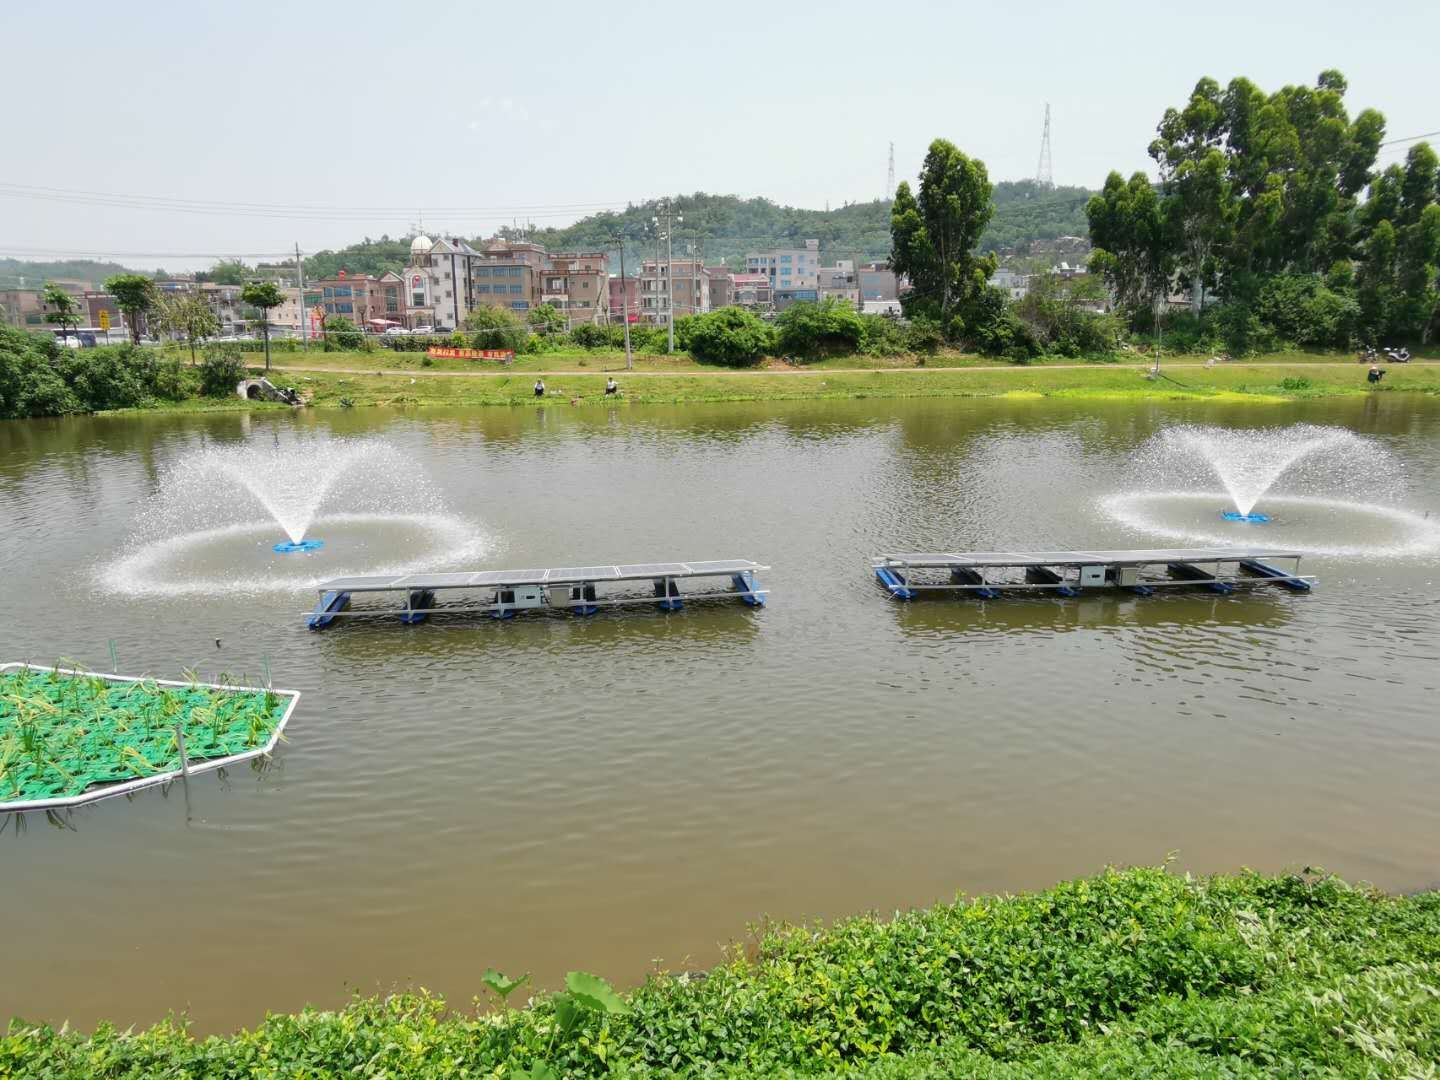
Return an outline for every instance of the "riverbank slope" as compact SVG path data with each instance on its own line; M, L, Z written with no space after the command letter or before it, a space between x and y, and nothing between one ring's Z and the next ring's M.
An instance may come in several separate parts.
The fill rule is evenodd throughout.
M572 977L568 994L538 996L527 1009L496 1012L455 1011L425 993L356 999L344 1010L270 1016L255 1030L196 1041L175 1021L138 1033L103 1027L90 1036L15 1020L0 1044L0 1076L63 1078L226 1075L559 1076L724 1074L728 1076L844 1073L864 1077L1162 1075L1167 1076L1426 1075L1440 1057L1440 893L1390 897L1322 875L1225 875L1201 879L1145 868L1107 872L1031 895L958 901L889 917L861 916L824 928L769 926L721 966L700 975L655 975L628 995L615 995L601 979Z

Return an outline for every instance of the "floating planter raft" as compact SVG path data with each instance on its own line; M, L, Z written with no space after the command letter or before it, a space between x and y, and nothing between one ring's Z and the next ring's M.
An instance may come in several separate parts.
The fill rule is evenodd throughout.
M66 807L117 796L198 772L219 769L271 753L301 696L296 691L139 678L15 663L0 665L0 813Z
M1317 578L1299 575L1300 553L1276 548L1211 548L1187 549L1012 552L906 553L882 554L873 560L874 574L895 599L913 600L920 591L968 592L983 598L994 598L1002 591L1048 591L1071 597L1086 589L1115 588L1146 596L1163 587L1198 586L1224 594L1246 585L1275 584L1297 591L1310 591ZM935 582L930 571L946 571L949 579ZM1293 563L1288 571L1272 564L1277 560Z
M485 612L496 618L509 618L519 611L553 608L579 615L594 615L603 607L650 604L667 611L680 610L686 600L724 597L739 600L751 606L763 606L768 591L757 586L756 573L770 568L748 560L661 563L339 578L319 585L320 603L305 619L311 630L325 629L339 617L390 616L408 624L420 623L433 613ZM350 610L351 597L368 594L400 594L404 605ZM681 580L730 578L731 587L681 593ZM647 581L652 587L649 595L628 595L615 591L615 586ZM457 604L436 607L436 595L442 593L459 593Z

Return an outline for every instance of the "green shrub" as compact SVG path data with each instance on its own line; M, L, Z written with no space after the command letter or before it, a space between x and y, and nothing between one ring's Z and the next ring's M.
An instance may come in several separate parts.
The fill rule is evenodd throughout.
M474 1016L423 992L355 999L342 1011L269 1015L256 1030L195 1040L177 1020L137 1033L102 1024L93 1035L16 1021L0 1042L0 1077L75 1079L97 1076L550 1076L660 1075L913 1077L1152 1076L1428 1076L1440 1051L1440 893L1389 898L1324 876L1242 874L1199 879L1142 868L1100 874L1029 895L961 900L880 919L869 915L822 926L766 925L757 939L702 976L657 974L623 998L596 977L572 972L560 993L538 995L531 1008ZM524 982L491 971L478 980L504 1000Z
M690 353L699 361L733 366L750 366L756 364L773 346L774 333L770 327L751 312L737 307L727 307L710 313L694 317L688 331Z
M329 316L324 321L324 348L328 351L352 351L361 349L365 340L365 336L351 319L341 316Z
M471 332L471 346L478 349L509 349L518 353L534 350L526 345L532 338L524 321L518 315L506 308L482 306L473 310L465 320L465 329Z
M923 354L934 354L944 342L943 330L938 321L918 314L906 328L906 342L909 350Z
M866 332L866 324L852 305L833 296L817 303L807 302L795 303L779 315L776 321L777 346L783 352L806 358L812 358L856 351Z
M200 365L200 394L209 397L225 397L235 394L239 383L248 376L240 349L229 343L206 345Z
M887 357L901 355L913 349L907 327L897 319L888 316L876 315L861 315L862 335L859 350L866 355Z

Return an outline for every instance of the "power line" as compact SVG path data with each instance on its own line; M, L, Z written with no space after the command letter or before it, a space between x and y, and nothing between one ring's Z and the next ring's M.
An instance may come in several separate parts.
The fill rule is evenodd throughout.
M1379 144L1382 147L1403 143L1416 141L1432 137L1440 136L1440 131L1433 131L1418 135L1388 140Z

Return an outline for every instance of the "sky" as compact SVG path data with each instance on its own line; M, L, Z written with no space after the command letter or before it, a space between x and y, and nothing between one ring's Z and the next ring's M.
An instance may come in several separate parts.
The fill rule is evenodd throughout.
M411 231L481 236L514 220L561 226L593 211L667 194L709 191L819 209L883 196L892 140L897 181L914 178L930 140L943 136L986 163L993 181L1035 176L1046 102L1051 106L1054 180L1098 187L1109 171L1154 170L1145 150L1166 107L1183 105L1198 78L1246 76L1268 92L1336 67L1348 78L1350 113L1374 106L1388 118L1387 139L1440 130L1434 44L1440 39L1440 2L1415 0L1378 4L1225 2L1197 5L931 2L790 4L388 2L219 4L158 0L122 5L79 0L58 8L33 3L8 5L3 19L7 121L0 163L0 257L112 256L135 267L199 268L219 257L265 257ZM1404 145L1382 150L1382 164L1403 156Z

